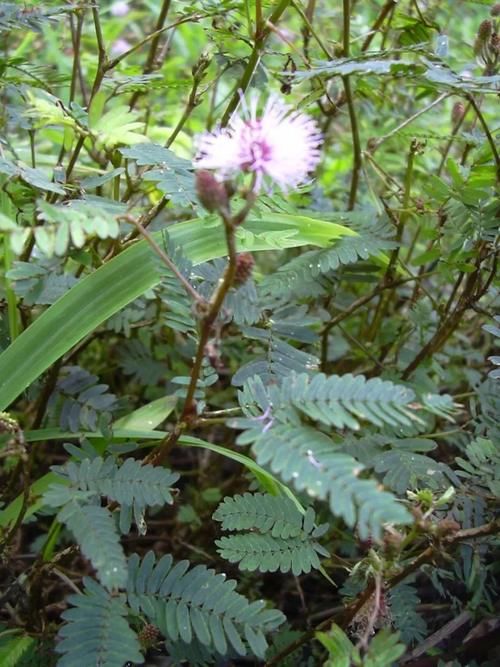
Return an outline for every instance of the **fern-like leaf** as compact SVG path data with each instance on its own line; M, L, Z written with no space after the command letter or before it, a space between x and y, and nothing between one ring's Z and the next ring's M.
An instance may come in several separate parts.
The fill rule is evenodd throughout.
M489 439L479 437L467 445L465 452L467 458L457 457L456 462L463 470L456 472L460 477L468 479L481 486L488 487L493 494L500 498L500 451L498 445L496 445Z
M238 563L241 570L267 572L275 572L279 570L284 573L291 571L296 575L309 572L313 569L318 569L321 565L315 548L307 541L296 537L284 539L265 535L248 533L248 534L223 537L217 541L219 555L232 563ZM327 555L323 551L320 547L322 555Z
M141 511L150 506L160 506L173 503L171 488L179 479L179 475L165 468L155 467L149 464L145 465L132 458L128 458L121 466L117 465L115 459L111 456L105 459L98 457L91 459L87 458L78 463L70 461L63 467L54 467L53 470L69 481L71 487L84 491L89 491L99 496L105 496L110 500L123 505L134 506Z
M274 273L265 277L260 287L261 296L288 301L291 297L316 296L325 293L327 284L324 279L342 266L355 263L361 260L366 260L371 256L376 256L383 250L394 248L395 244L392 239L393 230L386 221L370 228L365 225L360 227L358 236L344 236L335 242L333 246L324 249L307 251L282 266Z
M381 489L376 480L360 478L360 474L364 468L356 459L339 451L337 447L329 437L313 428L295 424L280 424L267 430L261 429L260 433L255 429L243 434L239 439L239 444L253 441L253 450L260 465L269 466L273 472L278 473L285 482L292 482L298 491L305 491L312 497L328 500L332 513L337 516L341 516L350 528L357 524L361 539L373 538L380 539L384 523L405 524L411 522L411 516L401 503L391 494Z
M123 595L113 597L103 588L90 578L84 578L84 594L70 595L67 601L73 606L62 613L62 617L66 622L59 631L58 636L59 642L56 646L56 651L62 655L58 662L58 667L121 667L128 662L139 664L144 662L137 637L126 621L128 610Z
M58 519L65 524L72 533L80 547L82 552L92 563L96 570L101 583L109 589L124 588L127 578L127 568L125 556L119 540L119 536L112 515L106 508L96 505L80 505L76 500L71 500L61 510L58 515Z
M402 641L407 644L422 641L427 635L427 628L425 620L416 610L420 600L415 589L411 584L405 583L400 583L390 591L390 608L394 626L400 631Z
M417 419L413 403L415 396L414 392L406 387L376 378L368 379L361 375L355 377L351 374L327 376L320 372L311 377L305 373L292 373L282 385L265 388L259 377L248 380L240 396L240 403L243 407L257 404L263 409L272 406L273 419L280 422L294 421L294 415L302 413L314 420L339 429L347 428L356 430L360 428L360 420L367 421L379 427L386 425L394 426L409 426ZM262 402L262 396L267 397Z
M315 514L311 507L303 516L290 499L272 496L268 494L253 494L248 493L232 498L225 498L212 517L217 521L221 521L223 530L252 531L247 533L222 538L216 541L220 555L233 563L238 563L241 570L250 570L292 572L296 575L321 567L318 554L328 557L328 553L315 539L324 533L328 526L315 526Z
M301 350L286 342L283 338L305 343L315 342L316 336L307 325L315 324L316 320L307 316L305 307L295 310L292 316L285 311L275 312L272 319L267 322L265 328L249 327L242 327L241 331L246 338L257 341L264 346L265 354L259 355L251 361L241 366L232 379L232 385L241 386L251 377L258 375L265 384L286 378L293 373L300 373L308 370L317 369L319 362L318 358Z
M349 374L342 376L328 376L320 373L311 378L307 374L293 375L281 386L278 397L279 403L272 399L273 405L292 405L311 418L327 425L342 428L348 427L356 430L360 428L359 420L367 421L379 427L388 424L393 426L410 424L416 418L409 406L415 398L413 391L393 383L376 378L366 380L363 375L355 376Z
M237 582L225 578L224 574L218 574L200 564L189 571L189 561L181 561L175 564L171 556L166 554L157 562L154 553L150 552L141 560L135 553L129 560L128 601L133 611L143 614L158 627L167 639L173 642L181 641L189 644L194 638L213 652L224 655L232 648L240 655L246 655L248 646L254 655L264 659L267 643L264 633L272 631L284 621L284 615L277 610L265 609L264 601L249 602L245 597L234 591Z

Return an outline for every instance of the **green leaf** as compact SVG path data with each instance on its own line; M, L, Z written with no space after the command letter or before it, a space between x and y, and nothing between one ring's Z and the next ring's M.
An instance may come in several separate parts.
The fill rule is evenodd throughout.
M64 523L73 534L83 553L92 563L102 584L109 589L121 588L125 586L127 575L126 559L121 546L114 519L109 511L104 507L96 505L80 505L74 498L62 508L58 515L58 520Z
M302 514L288 498L271 496L266 494L247 494L228 497L220 504L213 516L216 521L221 521L223 530L240 531L240 535L234 535L216 540L219 554L232 563L238 563L241 570L266 572L270 571L293 572L296 576L320 568L319 554L328 557L328 552L321 547L315 538L321 536L328 526L315 527L315 513L310 507L306 514Z
M174 409L177 402L177 396L165 396L143 406L125 416L120 418L114 422L111 428L114 430L153 430L167 418Z
M0 640L0 664L4 667L15 667L20 664L26 657L26 653L32 651L36 643L35 639L27 635L15 636L10 638L2 633Z
M159 282L156 259L146 242L141 241L120 254L78 283L46 311L0 355L0 410L4 410L42 373L83 338L115 313ZM287 241L289 248L309 244L327 246L335 239L354 234L350 229L338 224L300 216L270 213L258 218L250 218L244 225L254 234L251 251L274 249L277 244L262 237L271 230L294 230L294 235ZM225 255L227 251L221 224L214 218L204 218L176 225L169 230L169 234L175 244L182 247L186 256L196 264ZM157 242L162 242L162 233L156 233Z
M136 634L130 627L126 619L128 612L123 595L113 597L93 580L84 578L84 594L72 595L67 598L72 607L62 613L62 617L66 622L59 631L58 636L59 642L56 646L56 651L63 655L58 662L58 667L82 667L86 665L98 665L102 667L120 667L129 662L143 665L144 661Z
M200 439L188 436L181 436L179 443L186 446L206 449L230 459L244 466L253 474L268 494L285 496L291 500L300 513L305 512L300 502L290 489L252 459L240 453ZM66 432L59 429L43 429L25 433L25 440L30 443L42 442L50 440L65 440L83 437L93 440L102 441L102 434L94 432L82 432L76 433ZM46 504L41 497L53 483L68 484L68 482L54 473L49 473L30 485L30 497L38 498L27 510L26 517L31 516L38 511ZM115 429L113 431L113 437L118 440L130 440L134 441L147 440L161 440L168 434L164 431ZM16 520L23 505L23 495L21 494L4 509L0 511L0 527L5 527L12 523Z
M135 553L129 560L129 577L127 587L128 603L135 613L143 613L151 623L157 625L166 638L175 642L180 639L187 644L195 637L215 655L229 644L241 655L246 655L247 651L242 637L248 641L251 650L257 657L264 658L268 646L264 634L275 630L285 619L282 613L276 610L266 609L263 601L251 602L234 590L236 582L229 580L200 564L189 570L189 561L181 561L175 564L171 556L167 554L157 561L153 553L149 552L141 561Z

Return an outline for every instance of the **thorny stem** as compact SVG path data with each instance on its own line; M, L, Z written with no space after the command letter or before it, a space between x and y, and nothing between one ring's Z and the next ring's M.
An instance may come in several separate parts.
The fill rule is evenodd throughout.
M437 172L437 176L440 176L445 165L450 151L452 147L454 141L468 113L472 106L470 102L465 108L463 113L460 119L454 125L452 131L452 135L448 141L444 150Z
M474 528L460 530L449 536L444 538L436 545L432 544L398 573L389 578L385 583L385 589L391 589L415 572L423 565L437 557L445 550L460 542L470 539L478 539L482 537L500 532L500 521L496 520ZM266 663L266 667L278 667L286 657L314 638L317 631L328 630L334 622L343 628L347 628L358 612L371 597L375 588L372 581L363 592L359 594L353 602L328 618L290 644Z
M73 15L70 15L70 22L73 46L73 60L69 99L70 102L74 101L76 93L76 86L77 80L79 81L84 105L86 105L86 92L84 84L83 75L81 68L80 56L81 38L84 16L83 10L79 12L76 12L76 28L73 19Z
M186 426L196 418L196 409L194 398L204 359L206 346L212 332L213 325L222 307L225 298L234 281L237 263L237 256L235 234L236 228L244 221L255 201L256 196L253 188L255 184L254 178L245 206L237 213L232 216L228 208L219 210L224 225L228 255L228 264L224 273L208 304L202 303L199 307L202 313L200 320L200 333L195 357L190 375L190 379L182 412L176 427L144 461L156 466L161 465L166 459L170 451L175 445Z
M348 205L348 210L352 210L355 205L359 181L359 177L362 164L362 156L358 125L355 110L351 86L349 77L343 77L344 88L350 119L353 144L353 167Z
M322 50L329 61L332 57L331 54L313 27L313 20L316 2L315 0L310 0L305 12L298 1L292 0L292 5L302 18L305 27L303 32L304 36L304 54L307 60L308 58L308 52L309 34L313 36L321 50Z
M255 5L255 17L256 35L260 34L263 24L263 19L262 0L256 0Z
M374 577L374 587L375 589L373 595L373 608L371 613L365 630L357 645L358 648L362 648L363 650L367 650L371 636L373 632L380 613L382 590L382 579L380 573L377 573Z
M94 98L98 91L106 73L108 64L99 16L99 7L93 7L92 12L98 48L98 66L88 104L90 106ZM68 164L66 172L66 181L68 181L84 144L86 136L81 134L78 139Z
M201 327L201 332L194 364L191 374L191 379L185 401L182 417L186 418L193 412L194 404L194 396L205 352L205 348L211 333L212 327L219 312L225 297L234 280L236 269L236 251L235 238L234 234L235 230L233 223L230 219L224 219L226 240L228 252L228 264L221 282L211 298L208 311L202 320Z
M208 58L203 54L202 54L193 69L193 84L183 113L179 121L168 139L166 143L166 147L169 148L181 130L193 111L199 103L198 94L198 88L203 79L206 70L210 62Z

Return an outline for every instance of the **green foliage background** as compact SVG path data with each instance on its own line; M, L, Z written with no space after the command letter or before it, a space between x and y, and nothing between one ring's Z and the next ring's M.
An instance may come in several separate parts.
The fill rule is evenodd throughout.
M498 614L498 503L500 487L498 308L500 5L488 1L386 0L156 0L19 2L0 2L0 406L0 600L0 665L123 666L169 656L170 664L385 666L404 664L498 665L494 636ZM230 215L206 212L199 200L194 159L197 134L227 124L244 96L257 93L262 104L273 93L316 120L323 134L322 160L311 180L292 193L265 190L252 205L242 177L235 178Z

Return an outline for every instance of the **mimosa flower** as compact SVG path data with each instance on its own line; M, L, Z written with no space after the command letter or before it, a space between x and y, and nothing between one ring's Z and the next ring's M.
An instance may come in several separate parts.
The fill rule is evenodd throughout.
M255 192L274 182L282 190L286 192L305 182L320 160L321 134L314 120L305 114L294 110L276 97L271 97L267 102L261 114L257 114L257 98L253 97L249 109L243 104L243 114L234 114L228 127L202 134L197 141L198 152L195 164L198 168L214 170L219 178L225 179L239 172L251 173L255 175Z

